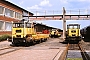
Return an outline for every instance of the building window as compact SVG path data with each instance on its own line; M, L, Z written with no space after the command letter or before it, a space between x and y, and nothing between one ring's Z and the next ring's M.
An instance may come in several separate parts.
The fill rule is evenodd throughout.
M3 26L4 22L2 21L0 21L0 30L3 30Z
M22 19L22 15L21 14L16 12L15 14L15 18Z
M0 14L3 14L4 7L0 6Z
M5 30L7 31L11 31L12 27L12 23L6 22L5 25Z
M21 13L19 18L22 19L22 15Z
M8 10L6 7L5 11L5 15L10 16L9 8Z
M5 11L5 15L10 17L14 17L14 11L10 10L6 8Z
M29 16L29 14L27 12L23 11L23 16ZM28 20L28 17L23 17L23 19Z
M10 16L13 17L14 17L14 11L10 10Z

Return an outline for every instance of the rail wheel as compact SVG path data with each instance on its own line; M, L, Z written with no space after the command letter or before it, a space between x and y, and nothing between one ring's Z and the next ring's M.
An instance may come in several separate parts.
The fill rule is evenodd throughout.
M26 41L25 43L25 47L28 47L29 46L29 42Z
M11 46L18 46L18 44L14 42L12 42Z

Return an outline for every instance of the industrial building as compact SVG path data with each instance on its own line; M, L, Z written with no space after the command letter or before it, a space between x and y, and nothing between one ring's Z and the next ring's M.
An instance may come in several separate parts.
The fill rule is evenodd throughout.
M12 22L13 21L18 21L22 20L23 17L22 16L24 15L28 16L32 16L34 14L30 12L12 3L8 1L4 0L0 0L0 35L3 34L9 34L7 33L11 34Z
M34 26L37 32L42 32L42 30L47 30L58 29L60 33L61 31L62 33L62 30L58 28L48 26L44 24L40 23L34 23L35 26Z

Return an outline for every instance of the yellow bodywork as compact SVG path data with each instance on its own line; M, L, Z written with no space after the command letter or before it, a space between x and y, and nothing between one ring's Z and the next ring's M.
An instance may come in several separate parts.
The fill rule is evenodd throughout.
M61 36L60 32L59 34L58 32L58 36Z
M17 38L23 38L24 36L23 32L24 34L24 32L23 28L12 28L12 37ZM21 30L21 32L16 32L17 29L18 31ZM21 37L17 37L18 34L18 36L21 35Z
M16 38L21 38L26 37L26 35L30 34L35 35L36 33L33 28L12 28L12 36ZM21 35L21 37L17 37L17 35ZM21 32L15 32L18 31L21 30Z
M53 29L55 30L51 30L50 35L50 37L60 37L61 35L58 31L57 29Z
M12 28L12 37L15 38L23 38L27 36L25 35L30 35L28 34L33 35L29 38L33 38L31 39L37 41L37 40L49 38L49 34L37 34L35 30L33 29L35 28ZM20 31L21 32L16 32L16 31Z
M37 34L39 38L44 39L49 38L49 34Z
M32 35L32 38L37 41L38 40L39 40L41 39L37 36L39 35L34 34L36 35Z
M51 31L51 35L54 35L54 32L56 31Z
M26 47L27 46L31 43L39 42L44 41L48 38L49 38L49 34L44 34L40 33L42 34L37 34L37 33L34 27L33 23L28 22L24 21L26 22L22 21L21 22L17 22L13 23L12 32L12 41L11 41L13 45L16 45L21 43L25 43Z
M72 37L73 35L78 36L80 36L80 29L70 29L66 30L68 31L68 36ZM76 31L77 32L72 32L72 31Z
M81 40L80 28L80 25L78 24L69 24L68 23L67 28L66 41L72 41L75 42L73 41L78 42Z

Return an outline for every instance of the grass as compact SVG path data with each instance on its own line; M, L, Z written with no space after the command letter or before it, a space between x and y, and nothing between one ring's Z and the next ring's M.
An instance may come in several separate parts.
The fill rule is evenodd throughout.
M8 39L6 38L11 38L11 36L6 34L5 35L1 35L0 37L0 41L4 41Z
M68 58L65 60L84 60L81 58Z

